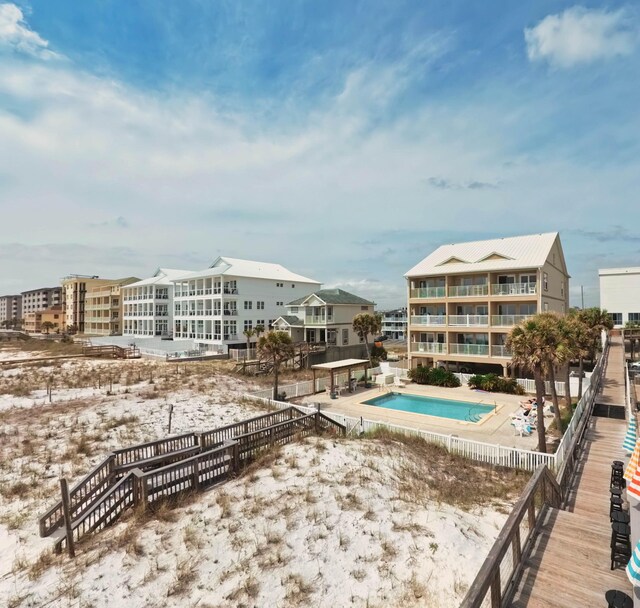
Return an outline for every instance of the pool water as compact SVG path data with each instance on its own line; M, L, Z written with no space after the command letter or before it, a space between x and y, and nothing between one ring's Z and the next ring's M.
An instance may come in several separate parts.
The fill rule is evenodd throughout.
M384 395L363 402L365 404L403 411L428 415L470 422L478 422L485 415L494 410L494 406L481 404L413 395L396 393L388 393Z

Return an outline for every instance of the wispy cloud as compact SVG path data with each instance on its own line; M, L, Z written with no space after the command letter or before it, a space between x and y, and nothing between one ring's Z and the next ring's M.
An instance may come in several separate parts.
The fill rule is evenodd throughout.
M495 189L499 187L498 182L491 182L475 180L463 181L457 181L441 177L430 177L425 180L427 184L435 188L443 190L474 190Z
M99 222L95 222L87 224L91 227L107 227L122 228L129 228L129 223L125 217L121 216L118 216L115 218Z
M639 38L639 27L636 15L625 9L610 11L603 9L589 9L579 6L574 6L559 14L549 15L532 28L525 28L524 33L528 56L531 61L544 61L561 68L569 68L576 65L589 63L601 59L608 59L631 54L637 45Z
M49 43L45 40L36 32L29 28L24 19L24 15L21 9L16 5L12 3L4 3L0 5L0 48L4 46L20 52L46 59L55 58L57 54L48 49Z
M631 231L624 227L619 225L615 225L606 230L595 231L578 229L570 230L573 234L594 240L603 243L609 242L628 243L640 243L640 235Z

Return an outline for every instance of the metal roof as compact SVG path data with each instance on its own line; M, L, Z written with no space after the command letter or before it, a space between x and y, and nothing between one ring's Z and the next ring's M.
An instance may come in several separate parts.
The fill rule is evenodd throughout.
M287 306L292 306L301 305L314 296L326 304L331 305L374 305L374 302L365 299L341 289L336 288L334 289L327 289L319 290L307 296L302 297L288 303Z
M339 369L361 365L366 364L370 364L370 361L365 359L344 359L346 360L341 360L319 364L313 365L312 364L311 369L317 369L332 370Z
M445 245L441 246L408 271L404 276L409 278L414 277L460 273L479 272L533 268L539 268L543 266L548 258L551 249L559 236L557 232L511 237Z
M281 320L290 326L304 326L304 321L296 316L290 315L282 315L274 321L274 324Z
M174 269L160 268L156 272L153 277L147 278L128 285L125 287L136 287L150 285L164 285L168 286L172 284L172 280L177 276L182 276L190 271Z

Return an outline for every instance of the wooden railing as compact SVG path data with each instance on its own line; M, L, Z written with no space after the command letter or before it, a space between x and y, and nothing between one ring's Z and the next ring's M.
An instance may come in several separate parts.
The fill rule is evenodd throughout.
M69 511L66 519L62 500L53 507L39 520L40 536L54 536L56 550L60 551L69 539L78 540L87 533L100 529L114 522L124 510L135 504L147 505L155 501L186 491L197 491L225 480L231 473L236 473L264 450L275 445L284 445L296 438L327 430L346 434L346 427L319 412L307 414L294 406L200 434L191 433L138 445L116 451L69 491Z
M513 509L462 603L460 608L479 608L485 604L485 600L490 592L490 608L500 608L507 605L523 567L523 556L528 555L548 506L561 507L562 493L553 473L543 464L533 475Z
M92 501L101 496L114 480L115 466L115 456L112 452L105 460L98 465L89 473L72 487L69 492L70 510L72 517L76 518L91 505ZM55 530L62 525L64 516L62 502L60 500L39 519L39 532L42 537L48 536Z
M83 355L85 356L118 358L122 359L133 358L139 358L140 352L138 348L134 346L126 347L122 347L115 345L93 345L83 347Z

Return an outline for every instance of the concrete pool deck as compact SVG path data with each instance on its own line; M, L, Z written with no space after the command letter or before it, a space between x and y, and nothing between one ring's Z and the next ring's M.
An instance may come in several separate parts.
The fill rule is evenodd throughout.
M304 406L319 403L323 412L332 412L356 418L361 418L430 431L503 446L534 450L537 445L537 434L535 428L530 436L521 437L517 435L511 421L511 415L521 410L519 403L529 396L479 392L465 386L456 388L446 388L410 383L404 388L395 386L375 387L369 389L359 388L353 393L343 391L338 399L332 399L325 393L307 396L302 400ZM362 402L384 395L389 390L399 393L406 393L426 397L433 397L477 404L496 406L497 411L486 414L479 423L474 423L427 415L396 410L380 406L368 405ZM548 427L554 416L545 416L545 426Z

